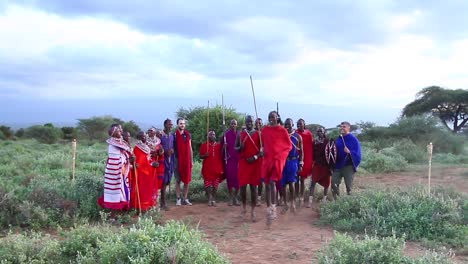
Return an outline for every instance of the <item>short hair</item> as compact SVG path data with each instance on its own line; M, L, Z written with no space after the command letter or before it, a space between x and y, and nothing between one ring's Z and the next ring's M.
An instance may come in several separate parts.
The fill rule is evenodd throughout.
M164 124L163 122L164 126L166 125L171 121L173 121L171 119L167 118L168 119L164 120Z
M348 121L345 121L341 122L341 125L346 125L350 127L351 127L351 125Z
M298 123L301 121L305 123L305 120L302 118L301 118L297 120L297 124Z
M184 120L185 120L185 118L179 117L176 122L176 124L179 124L179 121Z
M139 131L136 136L137 140L138 139L142 138L145 134L145 132L143 131Z

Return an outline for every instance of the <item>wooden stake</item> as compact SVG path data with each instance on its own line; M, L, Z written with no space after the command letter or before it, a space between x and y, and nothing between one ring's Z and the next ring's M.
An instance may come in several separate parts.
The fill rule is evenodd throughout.
M76 159L76 155L77 143L76 139L73 139L72 144L72 179L73 183L75 180L75 173Z
M433 149L433 145L431 141L427 146L428 156L429 165L428 174L428 195L430 195L431 191L431 175L432 161Z

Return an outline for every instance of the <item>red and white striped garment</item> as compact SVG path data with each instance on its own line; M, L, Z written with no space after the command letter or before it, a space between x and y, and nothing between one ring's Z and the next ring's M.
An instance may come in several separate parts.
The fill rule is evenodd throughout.
M125 209L129 208L130 194L129 181L128 177L130 169L130 165L128 160L130 148L119 139L112 138L106 141L109 143L108 152L108 159L107 159L104 177L104 192L103 199L99 203L102 207L112 209Z

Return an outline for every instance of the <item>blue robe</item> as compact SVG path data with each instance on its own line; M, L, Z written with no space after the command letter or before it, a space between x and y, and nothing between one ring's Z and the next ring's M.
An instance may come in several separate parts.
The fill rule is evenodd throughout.
M297 182L297 174L299 166L299 149L298 151L299 143L299 136L296 132L289 136L292 142L292 144L291 149L288 155L282 175L281 184L283 187L287 184L293 182Z

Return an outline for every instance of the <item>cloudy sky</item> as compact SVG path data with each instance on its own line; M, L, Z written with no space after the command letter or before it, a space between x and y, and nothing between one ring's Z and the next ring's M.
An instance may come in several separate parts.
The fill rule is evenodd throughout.
M249 75L253 76L259 115L265 118L269 110L275 109L278 101L282 117L305 118L307 123L319 123L329 127L343 120L354 122L362 120L384 125L395 121L403 107L414 99L417 92L426 86L437 85L449 88L468 88L468 80L468 2L460 0L437 1L433 0L329 1L262 1L226 0L222 1L88 0L65 1L61 0L0 0L0 124L23 124L53 122L74 123L76 119L108 114L127 120L134 120L141 124L159 125L166 117L174 118L177 108L220 103L223 94L225 103L244 113L254 114Z

